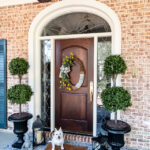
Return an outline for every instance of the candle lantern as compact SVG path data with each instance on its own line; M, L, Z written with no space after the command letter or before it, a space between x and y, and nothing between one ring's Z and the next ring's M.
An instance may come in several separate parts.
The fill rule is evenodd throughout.
M33 123L32 129L33 131L33 147L41 145L45 145L46 144L45 140L44 125L41 119L40 118L39 114L36 119Z

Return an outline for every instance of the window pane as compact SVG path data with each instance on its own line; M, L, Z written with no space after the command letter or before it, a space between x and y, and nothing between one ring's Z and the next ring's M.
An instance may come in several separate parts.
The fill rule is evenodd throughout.
M104 62L107 56L108 57L111 53L111 38L109 37L105 37L101 38L98 38L98 53L97 68L98 69L97 72L97 86L98 90L97 88L98 93L97 94L98 104L102 105L100 104L102 104L101 101L100 97L102 90L111 85L110 78L106 77L104 74L103 68L104 66Z
M62 35L77 34L93 33L110 32L111 32L111 30L109 24L102 18L93 14L87 13L72 13L64 15L63 15L57 18L56 18L47 24L44 29L42 33L42 36Z
M45 41L41 41L41 80L42 78L41 83L41 87L42 85L41 90L41 116L43 121L44 119L45 125L46 127L50 127L50 102L51 98L50 91L50 85L51 83L50 78L51 74L50 70L51 66L51 44L50 40L43 40Z

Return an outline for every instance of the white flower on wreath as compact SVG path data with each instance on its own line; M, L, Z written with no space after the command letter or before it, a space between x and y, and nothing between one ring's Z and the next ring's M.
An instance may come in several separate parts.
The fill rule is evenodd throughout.
M59 77L62 78L62 75L60 74L65 73L68 77L68 73L72 70L70 70L70 66L66 67L65 68L63 64L60 68L60 72Z

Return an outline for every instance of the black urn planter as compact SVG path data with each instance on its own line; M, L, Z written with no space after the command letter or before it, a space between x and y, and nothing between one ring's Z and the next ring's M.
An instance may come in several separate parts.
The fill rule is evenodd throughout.
M108 143L112 148L112 150L120 150L120 148L124 146L125 142L124 141L124 134L130 132L131 130L131 129L130 125L125 122L119 120L117 121L117 125L116 125L114 120L107 120L105 124L103 124L103 129L107 131L108 133Z
M28 128L27 124L28 120L32 118L32 115L28 113L22 112L24 113L19 114L19 113L12 114L12 115L8 117L8 120L14 123L14 130L13 130L15 134L16 134L18 138L16 142L11 146L14 148L22 149L21 148L24 142L24 138L23 140L24 135L28 130Z

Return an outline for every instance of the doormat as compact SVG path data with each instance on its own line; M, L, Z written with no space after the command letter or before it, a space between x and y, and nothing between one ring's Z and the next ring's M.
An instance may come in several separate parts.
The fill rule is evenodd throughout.
M85 147L81 146L78 146L66 144L64 144L64 150L88 150L88 148L84 146ZM52 145L50 142L49 145L44 149L47 150L52 150ZM55 149L56 150L61 150L61 147L60 146L56 146Z

